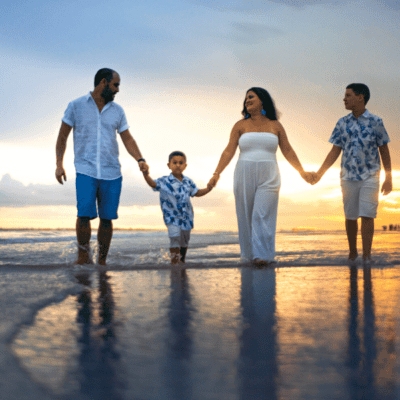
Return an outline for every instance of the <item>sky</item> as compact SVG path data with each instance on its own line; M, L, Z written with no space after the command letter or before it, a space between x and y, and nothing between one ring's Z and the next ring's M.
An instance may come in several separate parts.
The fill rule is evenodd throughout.
M337 121L348 113L343 106L344 87L353 82L366 82L372 93L367 109L382 118L391 139L390 147L395 191L381 199L376 226L400 222L400 146L399 142L400 104L399 100L400 64L400 2L392 0L343 1L323 0L205 0L91 1L2 1L0 17L0 89L2 105L0 115L0 228L74 228L76 214L72 133L68 141L64 164L68 181L62 186L55 181L55 143L63 114L69 102L93 90L93 78L99 68L108 67L120 72L121 86L115 101L124 108L132 134L148 164L153 178L169 174L166 157L174 150L185 151L188 163L186 174L203 188L210 178L227 143L232 126L240 119L246 89L255 86L265 87L274 99L290 142L306 170L317 170L332 146L327 142ZM278 229L308 228L323 229L342 229L344 224L339 178L339 159L315 187L305 183L278 150L278 160L282 178L278 216ZM164 228L157 194L146 185L135 161L130 157L119 138L120 158L124 180L118 219L113 225L118 228ZM217 187L207 196L193 199L196 229L237 230L232 186L235 158L224 172Z

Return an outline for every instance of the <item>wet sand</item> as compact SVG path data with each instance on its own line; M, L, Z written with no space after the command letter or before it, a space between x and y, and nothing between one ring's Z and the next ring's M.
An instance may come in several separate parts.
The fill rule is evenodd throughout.
M3 317L0 323L0 383L3 400L34 399L202 399L399 399L400 350L399 343L400 267L312 267L254 269L236 265L214 268L189 264L187 269L154 266L144 269L129 270L118 268L74 272L72 268L0 267L0 301Z

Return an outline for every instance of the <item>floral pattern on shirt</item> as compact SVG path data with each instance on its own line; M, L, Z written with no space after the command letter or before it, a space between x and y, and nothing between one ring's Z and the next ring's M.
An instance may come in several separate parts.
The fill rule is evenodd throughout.
M192 197L197 193L198 189L194 182L190 179L184 176L182 182L181 182L171 174L168 176L164 176L155 180L157 186L152 190L160 192L160 202L164 221L166 225L174 225L179 227L183 230L189 230L193 229L194 214L192 205L189 198Z
M339 120L329 140L329 142L336 146L341 147L343 151L341 163L341 179L358 181L364 180L380 171L381 167L380 156L378 148L379 147L390 142L389 137L383 124L382 119L366 110L358 119L351 113Z

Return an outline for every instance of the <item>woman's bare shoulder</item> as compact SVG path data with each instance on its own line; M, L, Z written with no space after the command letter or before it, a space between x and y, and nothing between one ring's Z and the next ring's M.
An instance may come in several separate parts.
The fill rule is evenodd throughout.
M278 120L273 120L275 121L271 121L271 128L272 126L277 135L280 135L281 133L285 133L285 130L283 126Z

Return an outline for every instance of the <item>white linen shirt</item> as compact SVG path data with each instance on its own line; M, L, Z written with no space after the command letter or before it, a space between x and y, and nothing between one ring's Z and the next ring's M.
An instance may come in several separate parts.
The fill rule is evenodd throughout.
M341 164L341 179L359 181L364 180L373 175L378 174L381 168L380 156L378 148L379 147L390 142L389 137L383 124L382 119L366 110L358 119L351 113L339 120L329 140L330 143L343 149Z
M73 128L74 148L74 161L76 172L98 179L109 180L113 180L121 177L121 167L118 159L119 153L116 132L121 133L129 128L123 108L112 101L106 104L100 113L91 93L69 103L64 115L62 121Z
M164 176L155 180L157 186L152 190L160 192L160 203L163 214L163 218L166 225L172 225L180 227L183 230L190 230L194 227L193 223L194 217L193 208L190 199L192 197L197 193L198 189L194 182L188 177L184 176L182 181L178 180L172 173L168 176Z

